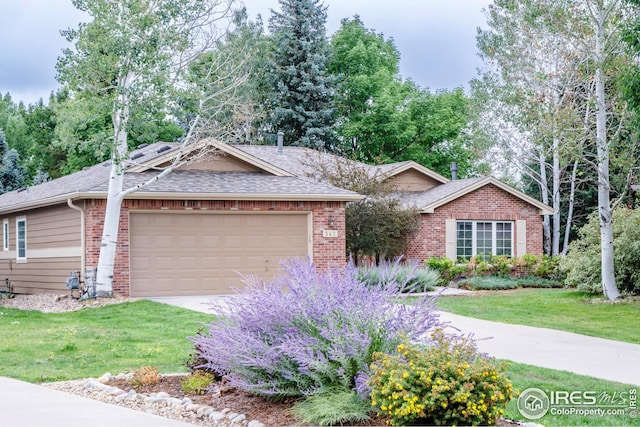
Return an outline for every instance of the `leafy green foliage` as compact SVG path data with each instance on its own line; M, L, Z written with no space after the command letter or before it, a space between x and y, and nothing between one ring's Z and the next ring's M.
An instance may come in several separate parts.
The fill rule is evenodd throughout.
M329 426L331 425L358 424L366 422L370 419L369 415L373 412L368 400L363 400L355 391L338 389L310 396L304 400L297 402L291 410L294 415L298 417L300 421L306 424L313 425Z
M196 370L184 378L181 382L181 388L185 393L201 395L205 394L209 386L215 381L216 377L213 373L201 370Z
M404 254L408 246L410 237L418 230L420 223L420 216L417 209L404 207L400 201L393 195L394 187L384 180L380 174L370 175L366 169L359 167L356 163L337 158L333 163L314 165L320 176L333 185L354 191L368 197L362 200L349 203L345 210L347 252L352 256L357 264L365 256L373 257L377 264L382 259L393 259Z
M443 286L447 286L450 282L466 272L467 270L467 266L463 264L458 264L451 260L445 257L432 257L425 261L425 263L428 268L439 272L441 277L439 283Z
M343 19L341 28L331 39L332 54L328 69L338 80L336 104L340 119L337 123L341 151L347 156L369 163L383 163L396 161L413 160L442 174L448 175L450 162L458 162L461 176L471 169L471 154L462 140L458 137L467 120L467 100L462 90L443 91L433 94L409 81L403 81L398 74L400 55L392 39L385 39L384 35L366 28L361 19L357 16L353 19Z
M640 263L640 211L619 207L613 213L614 259L614 266L617 287L624 293L636 295L640 294L640 271L638 267ZM578 239L573 241L570 245L568 254L561 262L561 268L566 274L566 284L583 291L602 294L600 260L600 231L598 217L593 213L586 225L580 229Z
M447 337L440 329L433 332L431 345L425 348L407 344L400 344L397 349L399 354L375 354L370 381L372 405L394 425L493 425L504 412L507 403L514 396L512 384L504 374L505 367L498 364L492 359L480 354L474 344L467 339Z
M325 30L326 16L326 7L318 0L279 0L281 11L272 10L269 26L272 36L272 48L270 60L270 71L266 78L271 90L269 125L273 138L278 131L283 131L286 145L300 145L316 149L325 148L331 150L333 146L332 126L334 121L335 108L333 104L334 77L327 73L327 64L330 52Z

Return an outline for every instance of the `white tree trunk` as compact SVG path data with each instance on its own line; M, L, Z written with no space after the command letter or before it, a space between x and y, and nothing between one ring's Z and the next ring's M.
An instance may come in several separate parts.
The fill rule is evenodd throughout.
M110 175L102 238L96 276L96 292L95 297L113 297L113 282L118 236L121 205L125 194L123 190L125 165L124 160L128 150L127 141L127 124L129 117L128 99L126 94L120 94L118 98L113 118L114 128L114 151L112 155ZM129 79L125 77L124 87L128 86L126 83Z
M553 213L552 234L552 246L551 255L555 256L559 255L561 229L560 212L561 205L560 194L560 177L561 173L559 155L559 137L554 134L553 141L553 156L552 179L552 195L554 214Z
M541 149L538 159L540 170L540 182L539 182L541 193L541 199L542 203L548 205L549 201L549 196L548 192L546 168L546 159ZM551 253L551 232L549 216L544 214L543 219L543 245L544 253L549 254Z
M607 111L605 93L605 77L603 60L605 43L604 10L598 9L595 16L596 42L595 56L596 62L595 82L596 86L596 139L598 162L598 210L601 240L601 255L602 285L604 296L611 300L621 297L616 285L614 269L614 250L612 224L612 212L610 200L609 149L607 138Z
M577 171L579 162L577 160L574 162L570 185L569 203L566 223L565 226L565 232L563 245L562 256L566 256L568 249L570 238L570 233L573 219L573 215L575 203L575 191L576 187Z

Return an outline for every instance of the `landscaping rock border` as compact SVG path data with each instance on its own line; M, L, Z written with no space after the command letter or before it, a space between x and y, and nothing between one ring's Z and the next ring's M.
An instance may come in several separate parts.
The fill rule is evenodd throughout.
M263 423L257 420L249 420L245 414L233 412L228 408L216 408L206 405L195 404L188 398L178 399L164 392L146 394L137 392L133 389L126 391L110 385L109 382L114 379L120 379L131 378L132 374L120 374L116 376L107 373L99 378L93 378L42 384L46 387L108 403L113 404L193 424L204 426L227 427L265 427Z

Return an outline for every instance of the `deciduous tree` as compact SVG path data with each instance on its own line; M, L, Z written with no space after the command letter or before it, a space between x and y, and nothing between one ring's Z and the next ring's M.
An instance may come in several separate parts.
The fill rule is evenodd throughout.
M354 191L367 197L362 200L349 203L346 208L346 240L347 252L353 257L356 264L364 257L371 257L378 263L381 259L390 260L404 254L408 247L409 239L418 230L420 222L420 215L416 208L404 206L394 193L396 189L390 184L384 181L382 175L378 173L371 173L369 169L360 166L356 163L345 159L338 158L328 163L314 165L318 172L318 176L336 186Z
M217 107L214 101L222 92L218 80L202 85L190 85L186 76L190 65L213 46L225 34L231 14L232 0L73 0L74 5L89 14L92 20L62 33L75 47L65 50L58 63L59 80L69 89L71 98L77 100L90 99L111 109L112 135L105 138L110 148L111 168L100 254L97 268L96 287L97 296L111 296L120 209L123 198L169 173L182 161L186 148L202 135L213 133L216 125L209 110ZM167 113L175 101L177 89L193 91L200 107L192 121L172 165L142 185L129 188L123 186L129 148L128 139L132 125L132 119L146 114ZM237 81L227 81L224 93L228 94L237 85ZM205 79L212 74L204 74Z

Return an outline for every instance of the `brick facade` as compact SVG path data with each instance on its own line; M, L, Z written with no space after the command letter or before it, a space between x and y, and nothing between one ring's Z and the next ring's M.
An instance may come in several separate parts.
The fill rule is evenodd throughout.
M243 211L312 212L313 259L317 267L325 269L334 265L342 265L346 262L345 223L344 202L247 201L212 201L166 200L125 200L121 209L115 271L114 272L113 293L129 297L129 213L136 210L156 211L203 211L232 212ZM86 235L86 268L97 267L106 203L104 199L87 200L85 221ZM337 238L323 237L323 230L335 230L339 233Z
M542 219L539 209L493 185L489 184L451 202L439 207L431 214L421 214L421 226L411 243L406 258L421 262L433 256L442 257L446 256L445 227L446 219L468 220L507 221L526 220L526 253L538 255L543 253L543 234ZM514 243L517 238L514 226Z

